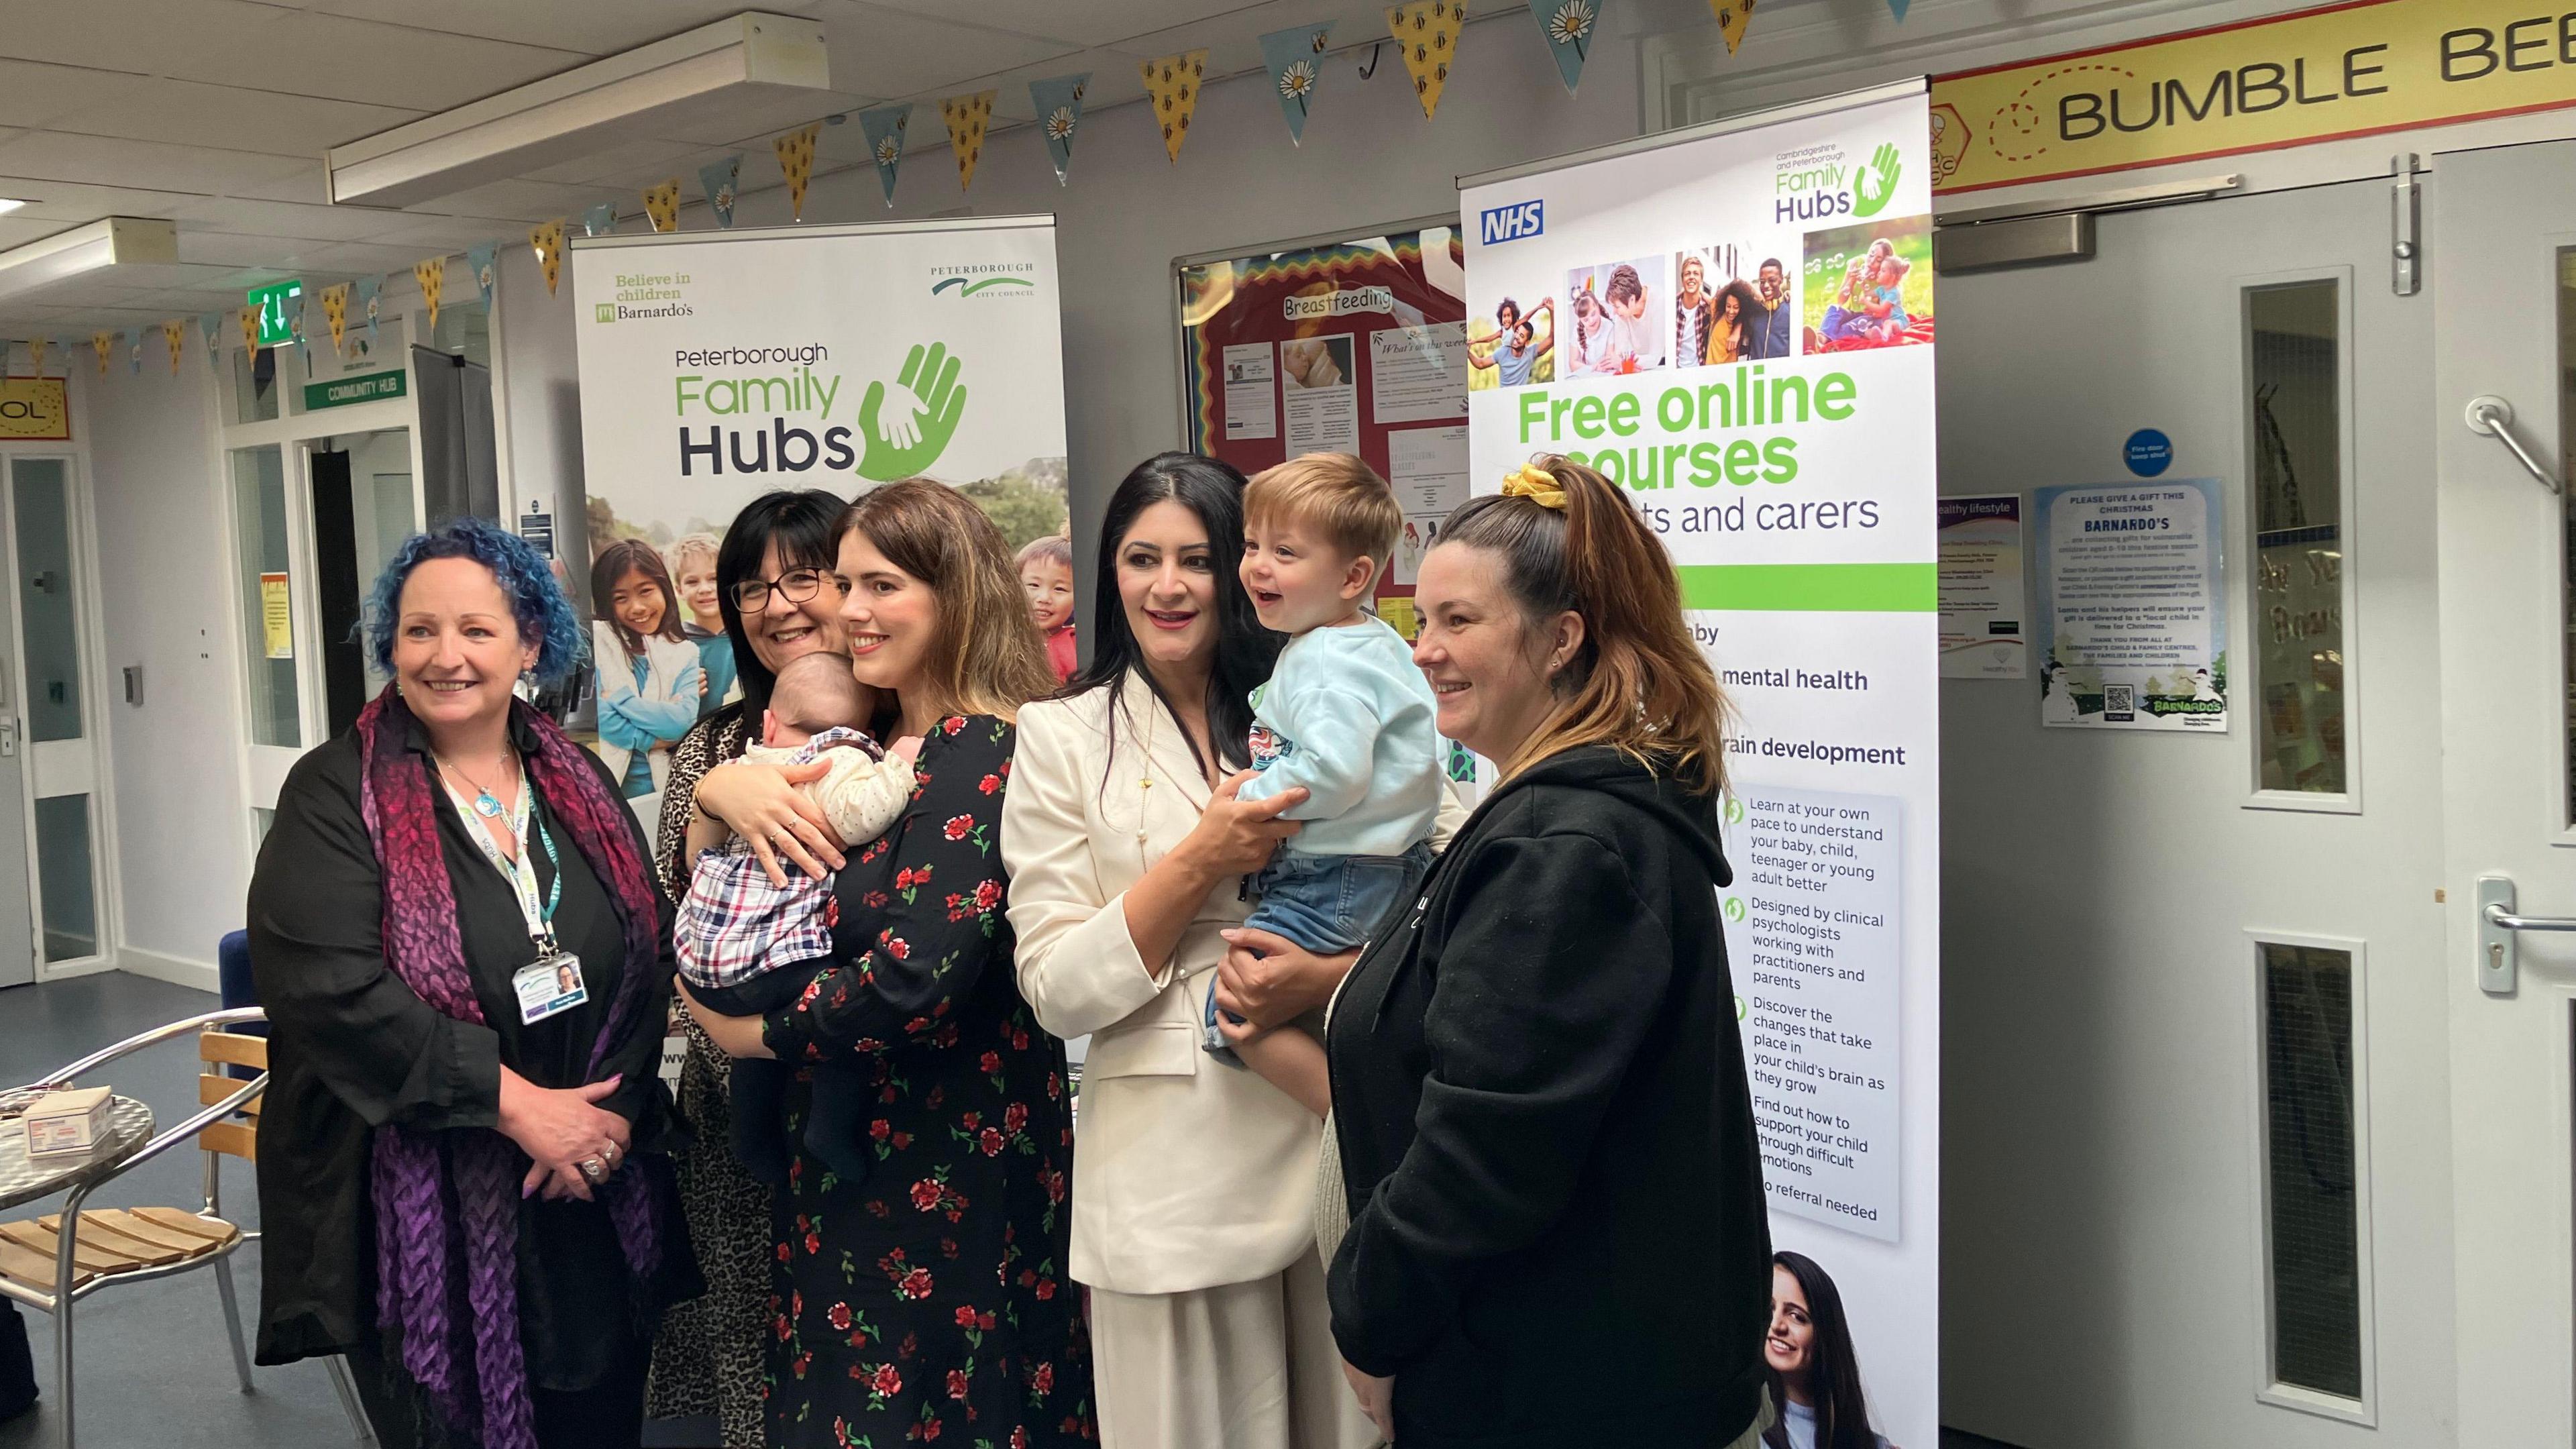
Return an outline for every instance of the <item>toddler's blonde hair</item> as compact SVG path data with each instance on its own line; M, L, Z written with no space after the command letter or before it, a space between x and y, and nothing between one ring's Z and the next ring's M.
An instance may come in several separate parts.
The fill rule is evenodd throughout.
M1251 477L1244 494L1245 519L1250 527L1274 520L1311 529L1346 556L1371 558L1383 573L1405 520L1390 485L1361 459L1347 453L1307 453Z

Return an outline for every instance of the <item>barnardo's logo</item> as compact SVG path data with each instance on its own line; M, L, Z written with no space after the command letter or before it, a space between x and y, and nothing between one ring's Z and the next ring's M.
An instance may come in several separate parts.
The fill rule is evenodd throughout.
M616 273L613 300L594 304L594 321L600 323L653 318L686 318L694 315L694 308L684 299L693 279L687 272L649 273Z
M1825 143L1778 155L1775 166L1775 221L1782 224L1826 220L1844 215L1863 220L1880 215L1893 199L1902 173L1901 155L1892 141L1878 144L1865 163L1852 163L1840 145Z
M934 279L929 290L933 296L953 293L960 298L1033 295L1036 287L1034 262L996 262L960 265L936 264L929 269Z
M1480 218L1480 240L1483 245L1493 245L1540 236L1544 230L1544 204L1542 200L1533 199L1483 211Z

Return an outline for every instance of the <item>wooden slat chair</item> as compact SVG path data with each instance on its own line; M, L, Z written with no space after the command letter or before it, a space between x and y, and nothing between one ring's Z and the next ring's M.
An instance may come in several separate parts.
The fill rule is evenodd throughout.
M206 1267L214 1269L241 1391L255 1391L230 1258L250 1236L221 1215L221 1159L257 1160L256 1122L267 1080L267 1040L221 1029L232 1024L265 1020L262 1010L252 1007L215 1012L156 1028L73 1064L34 1086L57 1089L99 1066L159 1042L194 1033L204 1069L199 1078L200 1112L155 1138L110 1174L72 1191L62 1213L0 1223L0 1295L53 1315L57 1334L58 1414L62 1449L73 1449L73 1308L82 1298L111 1285L152 1280ZM98 1186L193 1138L204 1153L204 1202L198 1209L163 1207L82 1210L80 1205ZM360 1443L373 1439L342 1358L327 1359L330 1375ZM221 1074L228 1065L255 1070L249 1081ZM68 1244L62 1235L66 1214L77 1226Z

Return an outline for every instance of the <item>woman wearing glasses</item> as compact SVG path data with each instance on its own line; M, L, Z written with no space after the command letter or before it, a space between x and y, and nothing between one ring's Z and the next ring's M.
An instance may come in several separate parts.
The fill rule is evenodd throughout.
M695 1129L695 1141L675 1154L683 1206L709 1289L703 1298L668 1312L654 1358L650 1413L656 1418L719 1414L724 1445L763 1443L762 1385L764 1335L770 1324L771 1209L769 1188L747 1175L730 1153L726 1128L730 1061L683 1013L688 1041L678 1095L680 1113ZM707 715L673 749L657 838L656 867L662 887L673 901L685 895L690 877L684 842L697 784L709 769L739 758L757 738L777 671L791 660L818 651L846 654L838 590L830 585L837 522L848 503L827 491L771 491L738 513L716 553L718 609L738 667L740 699Z

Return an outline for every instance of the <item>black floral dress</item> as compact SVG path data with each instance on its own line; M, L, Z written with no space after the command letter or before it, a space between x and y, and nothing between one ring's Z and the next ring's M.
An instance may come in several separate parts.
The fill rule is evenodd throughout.
M1066 1278L1072 1134L1062 1044L1038 1027L1016 984L997 836L1015 734L1008 722L985 716L948 718L923 742L913 803L902 822L838 873L832 907L836 963L815 976L798 1004L768 1017L765 1040L785 1061L855 1055L872 1065L879 1104L869 1127L877 1161L865 1182L842 1182L801 1146L778 1202L766 1414L770 1446L893 1446L944 1442L959 1449L1027 1449L1087 1442L1096 1437L1089 1355L1076 1286ZM790 1093L790 1140L800 1143L804 1094Z

